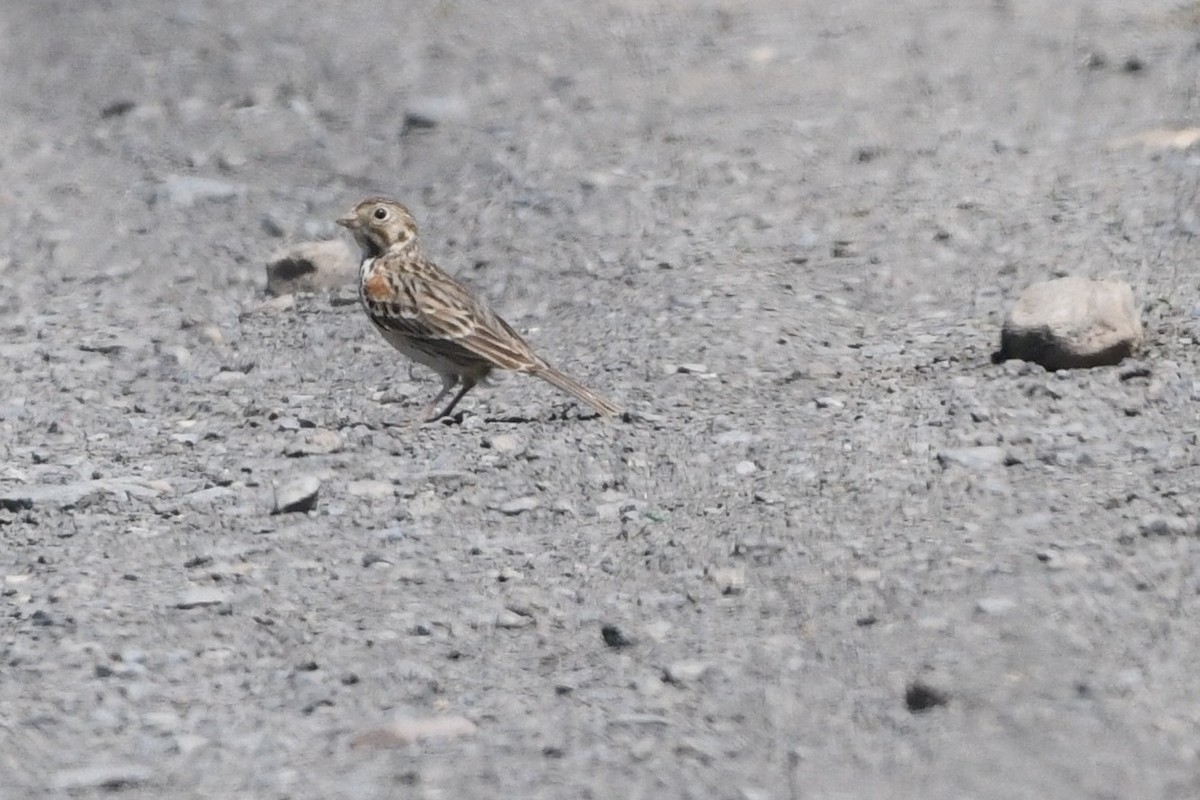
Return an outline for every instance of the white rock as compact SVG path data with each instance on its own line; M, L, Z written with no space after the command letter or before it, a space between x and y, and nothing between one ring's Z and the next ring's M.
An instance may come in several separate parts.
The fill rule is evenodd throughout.
M741 594L745 590L746 582L746 572L744 566L735 566L711 567L706 572L708 579L719 588L722 594L729 595Z
M175 607L181 609L191 609L222 604L228 601L228 594L223 590L217 587L197 586L184 591L175 602Z
M707 374L707 366L701 363L684 363L676 366L675 371L680 374Z
M937 454L937 460L944 469L954 465L976 471L1002 467L1008 462L1008 453L1003 447L991 445L973 447L948 449L941 451Z
M712 438L717 445L726 447L734 445L741 445L753 443L758 437L754 434L748 431L738 429L721 432Z
M596 515L603 520L614 520L620 517L625 501L614 501L616 502L604 503L596 505L594 510Z
M51 783L55 790L72 792L81 790L99 788L113 790L135 786L146 782L153 774L149 768L136 764L101 764L79 768L63 770L53 776Z
M321 484L320 480L314 476L303 476L293 480L278 488L275 494L275 503L273 513L306 512L315 509Z
M663 619L658 619L645 624L642 629L646 636L657 642L664 642L674 627L670 621Z
M422 740L455 738L472 734L477 730L477 726L467 718L455 716L446 716L398 721L390 726L365 732L355 737L351 742L352 747L392 747L408 745Z
M1010 311L1003 327L999 359L1019 359L1040 364L1048 370L1090 367L1115 364L1131 354L1141 343L1143 336L1142 325L1131 287L1123 281L1097 281L1075 276L1030 285L1020 296Z
M1173 515L1152 514L1144 517L1139 524L1139 532L1145 536L1167 536L1172 535L1179 536L1188 535L1194 532L1197 526L1194 522L1184 517Z
M246 195L246 186L215 179L193 176L172 174L167 176L155 190L153 198L155 202L166 202L177 207L186 208L204 201L224 201L240 199Z
M520 614L510 609L505 608L498 613L495 620L495 624L497 628L508 629L517 629L526 627L532 625L535 621L533 617Z
M510 516L515 516L536 509L540 504L538 498L534 496L522 496L499 504L496 508L503 514Z
M279 250L271 257L266 266L267 293L276 296L290 295L299 292L312 292L337 288L353 283L357 276L360 257L359 251L347 240L333 240L302 243Z
M230 498L237 497L237 492L228 487L218 486L214 486L187 494L183 499L188 505L195 507L206 506Z
M174 736L174 743L176 751L182 755L188 755L205 746L209 743L209 739L201 735L184 733Z
M285 448L285 455L293 457L334 454L341 450L344 445L340 436L336 431L325 429L317 429L303 434L303 440Z
M444 504L442 500L435 494L431 490L417 495L410 500L406 506L407 510L413 517L418 518L433 516L439 514L443 510Z
M862 585L879 583L882 579L883 574L881 569L873 567L864 567L855 570L852 575L853 579L858 583Z
M445 123L460 122L468 118L470 109L465 97L457 95L431 96L417 97L410 99L405 109L404 130L424 128L432 128Z
M519 440L514 436L510 434L500 434L491 438L489 442L493 450L500 453L512 453L518 450L520 446Z
M395 488L390 482L368 479L352 481L347 485L347 492L352 496L370 499L383 499L391 497L395 494Z
M665 670L664 677L667 682L679 685L693 684L702 680L712 671L713 665L707 662L693 661L679 661L672 664Z
M991 616L1001 616L1016 608L1017 604L1013 598L1002 596L992 597L979 598L976 602L976 611L984 615Z
M266 315L278 314L293 309L296 303L294 295L289 294L281 297L276 297L265 300L258 304L252 309L251 313Z
M113 478L109 479L95 479L60 485L30 485L0 488L0 508L16 511L37 507L71 508L90 496L115 496L121 499L130 497L144 499L156 497L163 493L161 489L147 481L137 478Z

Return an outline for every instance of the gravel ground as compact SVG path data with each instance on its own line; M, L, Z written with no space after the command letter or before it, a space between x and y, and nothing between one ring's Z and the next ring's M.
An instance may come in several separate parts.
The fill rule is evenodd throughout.
M1200 26L1194 3L1104 0L585 2L192 2L42 3L0 10L0 359L0 797L257 798L1193 798L1200 795L1198 592L1200 323L1195 151L1154 132L1186 129L1199 114ZM429 253L484 292L548 359L632 409L628 420L605 425L541 382L515 377L469 394L455 420L408 431L403 425L438 387L371 332L350 291L267 300L263 263L281 244L342 236L331 219L375 191L404 198L422 223ZM1148 331L1144 353L1119 367L1060 373L992 359L1006 305L1029 283L1062 274L1123 278L1134 285ZM320 481L314 510L271 513L295 481Z

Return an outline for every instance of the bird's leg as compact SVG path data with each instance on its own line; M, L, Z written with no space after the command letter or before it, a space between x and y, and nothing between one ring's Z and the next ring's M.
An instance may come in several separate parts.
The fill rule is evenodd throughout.
M434 421L449 415L464 396L469 391L479 382L474 378L464 377L462 380L462 387L445 408L439 413L429 418L427 421ZM442 395L446 394L443 391Z
M432 422L444 416L446 412L435 414L433 413L442 400L458 382L458 377L453 374L442 375L442 388L434 398L424 407L420 413L411 423L409 427L417 427L423 423ZM455 402L465 391L455 397Z

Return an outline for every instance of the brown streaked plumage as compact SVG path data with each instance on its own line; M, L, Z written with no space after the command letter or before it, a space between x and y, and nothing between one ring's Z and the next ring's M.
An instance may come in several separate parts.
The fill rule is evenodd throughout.
M370 319L386 340L404 355L436 371L442 379L442 389L420 414L423 421L434 421L449 414L466 393L497 367L536 376L581 400L606 418L621 413L621 409L539 358L519 334L481 299L422 254L416 223L407 208L394 200L375 196L358 203L351 212L336 222L351 231L363 254L359 277L360 299ZM461 388L444 408L437 410L438 404L460 382Z

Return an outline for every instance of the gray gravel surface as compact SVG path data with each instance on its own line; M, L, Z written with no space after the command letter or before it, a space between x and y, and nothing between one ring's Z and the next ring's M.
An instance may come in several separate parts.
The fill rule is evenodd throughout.
M57 2L47 0L0 9L0 661L0 797L259 798L1194 798L1200 795L1198 455L1197 154L1145 134L1196 123L1200 28L1193 3L1109 0L638 2ZM404 428L438 381L404 363L369 327L348 291L266 300L264 261L284 244L339 236L331 219L375 191L408 201L437 260L482 290L548 359L632 409L628 420L605 425L541 382L513 377L472 393L449 423ZM1136 287L1148 341L1135 363L1064 374L991 358L1007 304L1029 283L1064 274L1122 278Z

